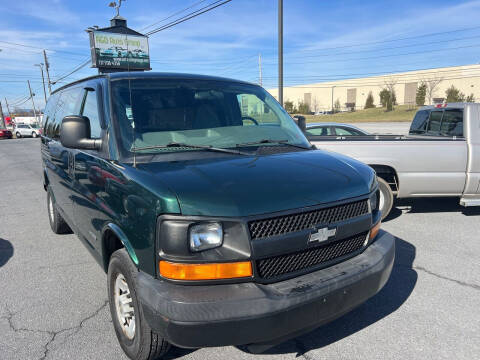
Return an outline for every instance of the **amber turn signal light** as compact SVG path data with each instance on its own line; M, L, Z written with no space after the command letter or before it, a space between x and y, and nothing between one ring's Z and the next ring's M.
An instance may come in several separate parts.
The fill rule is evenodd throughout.
M204 280L227 279L248 277L252 277L252 265L250 261L241 262L225 263L188 264L184 263L175 263L161 260L159 263L159 267L160 275L165 278L175 280Z
M377 235L380 229L381 225L381 221L379 221L370 229L370 233L369 240L370 240L374 239Z

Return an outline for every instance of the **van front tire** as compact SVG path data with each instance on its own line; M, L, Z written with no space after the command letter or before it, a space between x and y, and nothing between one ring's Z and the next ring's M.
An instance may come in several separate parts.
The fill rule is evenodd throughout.
M150 360L159 359L167 353L170 347L169 343L160 336L152 331L144 317L143 310L138 301L136 291L136 287L138 270L134 265L125 249L119 249L112 254L109 264L108 273L108 293L111 316L115 331L120 345L128 357L135 360Z

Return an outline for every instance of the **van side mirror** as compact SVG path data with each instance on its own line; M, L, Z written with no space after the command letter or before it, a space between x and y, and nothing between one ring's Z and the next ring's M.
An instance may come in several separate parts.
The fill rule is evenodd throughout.
M101 148L101 139L91 139L90 121L89 121L88 117L76 115L71 115L63 118L60 130L60 141L62 145L68 148L98 150Z

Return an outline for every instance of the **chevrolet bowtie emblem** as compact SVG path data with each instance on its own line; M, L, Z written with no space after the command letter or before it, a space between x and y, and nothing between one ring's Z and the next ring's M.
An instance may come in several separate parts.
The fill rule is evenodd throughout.
M308 242L322 242L328 240L328 239L336 234L336 228L330 229L329 230L326 226L325 228L316 229L315 231L311 233Z

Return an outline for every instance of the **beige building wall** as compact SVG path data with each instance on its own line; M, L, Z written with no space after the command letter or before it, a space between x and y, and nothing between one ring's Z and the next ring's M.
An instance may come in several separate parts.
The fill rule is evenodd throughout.
M476 101L480 101L480 64L430 69L410 72L387 74L379 76L335 81L284 87L284 101L293 101L297 106L300 101L309 102L312 112L331 110L333 104L338 98L342 109L347 109L345 104L354 99L356 109L363 109L369 92L373 94L375 106L380 106L379 92L389 84L393 84L398 104L409 104L414 105L417 86L424 81L428 82L439 80L440 82L433 92L432 98L445 98L445 92L452 84L467 96L473 93ZM278 99L278 88L267 90ZM426 104L430 101L427 93Z

